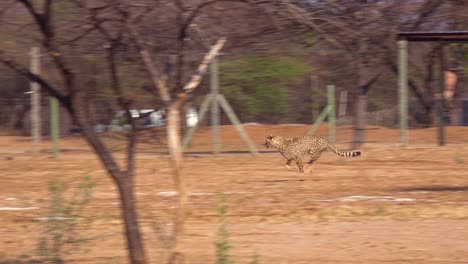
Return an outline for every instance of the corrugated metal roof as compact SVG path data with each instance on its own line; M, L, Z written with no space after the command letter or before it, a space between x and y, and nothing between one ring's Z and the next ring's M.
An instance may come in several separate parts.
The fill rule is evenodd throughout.
M418 31L416 32L399 32L397 35L399 39L403 39L415 42L415 41L426 42L432 41L451 42L468 42L468 31L432 31L434 32L428 31Z

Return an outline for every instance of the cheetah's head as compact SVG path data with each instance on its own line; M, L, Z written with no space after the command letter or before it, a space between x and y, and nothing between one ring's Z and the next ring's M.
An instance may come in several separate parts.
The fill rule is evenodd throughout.
M271 136L269 136L266 138L265 147L270 148L275 146L275 136L269 135Z

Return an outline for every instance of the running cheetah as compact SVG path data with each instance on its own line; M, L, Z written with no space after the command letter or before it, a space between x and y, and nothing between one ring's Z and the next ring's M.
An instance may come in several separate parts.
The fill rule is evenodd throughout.
M307 164L313 164L320 157L321 153L329 148L335 153L344 157L354 157L361 156L361 151L344 151L340 150L328 142L325 138L318 136L311 135L313 136L306 135L306 136L291 138L279 136L268 136L264 145L268 148L273 147L279 150L280 153L285 157L287 161L285 165L289 170L290 163L294 160L302 174L304 171L301 158L305 156L311 157Z

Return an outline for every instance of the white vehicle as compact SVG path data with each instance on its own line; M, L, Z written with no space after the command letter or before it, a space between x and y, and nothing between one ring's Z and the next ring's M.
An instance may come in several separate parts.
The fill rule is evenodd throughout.
M132 118L139 119L139 118L143 119L143 127L151 127L162 126L166 125L166 111L163 109L156 110L154 109L131 109L130 111ZM114 131L119 132L130 129L130 125L128 123L126 119L125 111L119 111L114 117L111 122L106 128L106 130ZM189 128L195 126L198 122L198 114L195 108L191 107L187 109L186 118L186 124ZM98 132L102 132L101 125L97 125L96 128Z
M188 109L187 107L186 118L186 123L187 127L191 127L196 126L199 120L198 119L198 114L195 108L193 107L189 107Z

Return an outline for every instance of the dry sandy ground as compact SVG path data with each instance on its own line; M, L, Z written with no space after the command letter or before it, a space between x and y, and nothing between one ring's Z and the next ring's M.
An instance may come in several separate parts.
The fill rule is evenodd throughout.
M221 202L220 193L226 193L227 204L226 227L229 232L230 253L237 263L248 263L256 253L261 263L468 263L468 249L465 242L468 236L468 128L452 127L447 130L449 144L443 148L435 146L435 129L410 131L412 146L404 149L398 148L398 131L378 128L369 131L370 142L362 148L364 156L347 160L330 153L325 153L309 174L298 174L297 169L289 171L282 166L284 162L279 154L265 154L254 157L248 155L192 156L186 158L187 179L190 191L191 214L188 223L188 235L185 242L188 263L214 263L216 250L214 245L221 222L217 209ZM61 140L62 147L67 150L57 161L47 152L33 157L28 153L30 138L0 137L0 262L25 257L34 258L36 245L46 226L45 222L33 219L48 216L48 185L51 178L55 177L67 183L70 195L85 175L91 176L96 185L92 199L83 213L85 220L92 220L88 225L80 224L77 237L92 239L81 243L66 244L63 251L66 263L126 263L126 254L116 190L96 158L78 136ZM148 257L151 263L160 263L165 257L165 236L171 231L176 199L167 158L155 155L163 149L156 144L141 143L137 167L136 186L138 209ZM308 129L304 126L245 126L259 148L267 134L299 135ZM232 127L223 127L223 148L230 150L244 150ZM210 149L209 129L197 133L191 151ZM337 136L339 146L345 147L350 137L350 129L340 129ZM110 136L107 143L119 150L120 143ZM43 142L43 149L49 148L49 142ZM326 134L325 128L318 133Z

